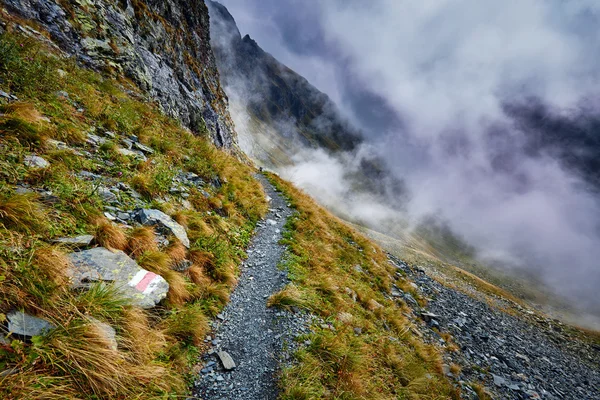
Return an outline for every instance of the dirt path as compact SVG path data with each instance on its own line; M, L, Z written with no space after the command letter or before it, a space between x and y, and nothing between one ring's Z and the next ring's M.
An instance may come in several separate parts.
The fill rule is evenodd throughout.
M270 210L265 219L258 225L255 236L248 250L248 259L243 263L239 283L232 295L230 302L214 323L216 337L211 337L213 348L203 357L206 364L200 375L194 394L201 399L277 399L277 372L279 355L284 341L290 334L289 324L281 321L286 318L276 309L266 308L267 297L280 290L287 282L286 273L276 268L286 248L278 243L282 237L283 226L286 220L292 213L285 200L263 176L258 176L271 200ZM236 365L235 369L227 371L217 353L224 350L231 356Z

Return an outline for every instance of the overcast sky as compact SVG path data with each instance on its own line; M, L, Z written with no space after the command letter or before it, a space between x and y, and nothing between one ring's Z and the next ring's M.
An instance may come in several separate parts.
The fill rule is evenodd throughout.
M450 221L453 229L479 248L483 254L530 266L545 281L569 295L585 293L589 304L600 306L596 292L600 282L599 207L597 197L584 189L581 180L548 156L529 157L523 149L524 137L503 113L503 103L526 102L532 96L540 99L558 114L569 115L584 107L589 111L598 112L600 36L600 2L595 0L363 0L221 0L235 18L242 35L249 34L265 50L309 80L312 84L329 95L350 119L361 126L369 137L368 149L385 158L396 174L407 182L412 198L407 208L412 219L435 213ZM315 171L319 157L308 157L307 170ZM320 180L319 190L326 191L337 186ZM332 171L329 161L323 165Z

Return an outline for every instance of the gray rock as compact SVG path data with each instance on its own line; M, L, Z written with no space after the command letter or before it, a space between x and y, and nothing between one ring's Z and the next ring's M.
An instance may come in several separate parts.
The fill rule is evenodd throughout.
M438 315L428 312L422 312L421 311L420 316L423 320L427 322L439 319L440 318Z
M189 248L190 244L187 234L183 226L182 226L167 215L159 210L151 209L142 209L137 212L136 217L139 221L141 223L145 225L157 226L162 232L173 234L185 247Z
M133 151L128 149L118 148L117 151L120 154L128 157L132 157L136 159L140 160L144 162L147 161L147 157L140 152Z
M129 213L123 212L118 212L117 214L117 218L124 221L128 221L130 218L131 217Z
M29 155L24 158L24 163L27 167L39 169L46 168L50 166L50 163L43 158L38 156L33 155Z
M151 148L138 142L133 142L133 147L142 152L146 154L153 154L154 152L155 151Z
M415 307L419 306L418 305L418 303L411 294L407 293L405 293L404 297L403 295L404 300L405 300L410 304Z
M133 145L133 142L131 140L124 138L122 138L120 142L125 148L126 149L131 150Z
M67 99L69 99L69 94L65 91L58 91L56 92L55 93L56 97Z
M178 263L173 267L172 268L176 271L180 272L184 272L190 269L193 264L191 261L187 260L184 260Z
M116 134L114 132L106 130L102 132L103 135L111 139L115 139L116 138Z
M47 141L46 139L46 144L47 144L51 147L58 150L73 150L64 142L52 139L48 139Z
M506 381L504 378L494 374L492 374L494 385L501 387L505 385L506 385Z
M93 235L81 235L74 237L67 237L59 238L52 241L55 243L62 244L71 246L76 247L89 247L94 239Z
M232 370L236 368L236 365L231 356L227 352L223 351L218 351L217 354L225 370Z
M87 180L98 180L102 179L102 176L88 171L83 170L76 173L77 178L78 177Z
M141 268L136 262L121 251L111 251L102 247L69 254L69 258L73 266L71 273L73 287L87 287L91 282L104 281L114 283L123 295L132 300L134 304L147 308L153 307L166 297L169 287L168 283L160 276Z
M31 316L22 312L14 311L7 314L8 329L9 335L15 335L22 338L29 339L34 336L41 336L46 334L56 326L43 319Z
M119 200L116 194L115 194L109 189L105 187L99 187L98 190L98 194L103 201L103 202L108 203L114 204L119 202Z
M106 142L106 139L100 137L94 134L88 133L86 141L89 144L93 146L98 146Z
M354 271L355 271L359 273L364 273L364 272L363 268L359 265L354 265L353 267Z

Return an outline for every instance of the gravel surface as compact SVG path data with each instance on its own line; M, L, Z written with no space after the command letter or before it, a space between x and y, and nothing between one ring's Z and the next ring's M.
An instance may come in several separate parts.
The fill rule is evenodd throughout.
M476 395L467 387L466 382L483 382L494 399L600 399L600 348L574 336L566 326L555 320L532 314L516 317L491 307L485 302L473 298L443 285L427 276L424 270L411 268L397 259L393 259L394 264L418 285L420 294L429 299L427 310L415 308L416 314L425 320L423 327L429 338L443 345L445 342L432 328L451 333L460 351L446 353L447 361L461 366L462 370L458 376L447 374L462 386L464 398L477 399Z
M281 361L289 360L290 354L300 345L294 338L309 332L309 325L312 317L302 312L289 312L265 306L268 297L282 289L288 281L286 273L277 268L286 248L279 244L286 219L293 213L284 199L263 176L258 176L267 194L271 199L269 212L263 221L258 224L254 237L247 252L248 258L241 267L241 274L238 285L231 296L231 301L213 323L215 334L206 340L212 342L212 348L203 357L203 368L196 383L195 395L202 399L277 399L277 374ZM234 370L226 370L218 353L222 351L228 353L236 365Z

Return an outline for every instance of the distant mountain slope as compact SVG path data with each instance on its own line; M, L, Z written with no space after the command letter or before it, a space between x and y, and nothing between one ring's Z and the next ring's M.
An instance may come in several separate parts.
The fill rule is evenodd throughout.
M505 113L512 118L517 128L525 132L527 140L526 151L531 155L535 156L541 153L547 153L558 159L568 168L583 178L597 190L600 190L600 117L595 111L585 110L578 110L566 115L557 112L537 99L530 99L526 104L520 103L505 105Z
M207 1L211 19L211 42L223 83L232 102L245 109L250 119L241 130L249 130L254 142L270 142L261 144L270 148L256 151L253 155L260 160L275 164L281 163L293 152L295 145L314 148L322 148L330 151L353 150L361 140L361 133L344 119L328 96L311 85L308 81L264 51L256 42L247 35L242 38L234 19L227 9L217 2ZM281 157L272 154L274 149L279 150ZM242 146L245 139L241 138Z

